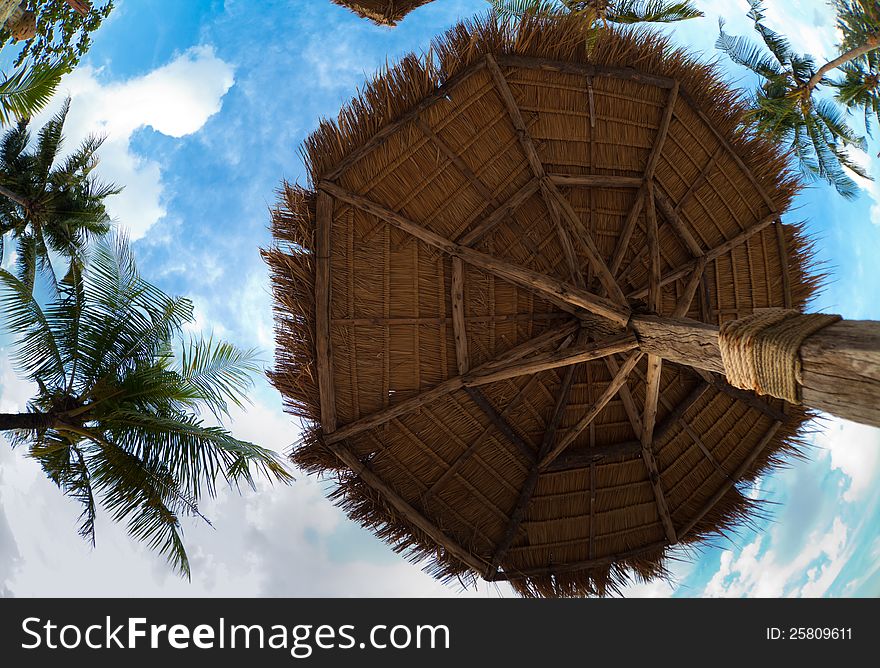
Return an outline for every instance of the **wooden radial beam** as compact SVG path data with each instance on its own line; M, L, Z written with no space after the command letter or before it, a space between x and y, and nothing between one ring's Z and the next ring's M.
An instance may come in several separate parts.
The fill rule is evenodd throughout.
M333 366L330 332L330 235L334 205L331 197L325 193L318 193L316 208L316 270L315 293L316 327L316 360L322 428L325 434L332 433L336 428L337 421Z
M492 54L487 54L485 60L487 68L497 91L501 97L515 130L521 146L534 176L540 179L545 178L545 171L533 141L530 136L521 112L508 83Z
M368 213L443 252L462 259L469 264L530 290L537 292L555 303L582 309L603 317L623 327L628 324L630 313L628 308L549 276L499 259L450 240L427 229L392 210L365 197L351 192L332 182L323 181L318 184L319 189Z
M483 430L474 440L449 466L439 479L433 483L426 493L424 498L428 499L435 494L450 480L454 477L463 464L470 458L485 441L495 427L494 423L486 426ZM520 388L511 400L507 402L503 409L499 414L500 418L505 419L519 404L527 393L538 380L539 376L535 374ZM571 344L570 337L564 340L558 350L563 350Z
M448 552L477 572L484 572L486 567L484 563L469 551L462 547L411 505L377 475L342 443L332 443L329 447L346 466L374 489L378 491L389 504L406 519L417 527Z
M643 183L625 220L609 267L613 275L616 276L627 250L639 216L643 207L648 181L652 181L664 146L667 138L679 92L679 84L676 80L670 89L664 111L646 167L643 179Z
M559 456L589 425L615 395L626 381L631 371L642 357L642 353L638 350L630 353L619 371L596 401L577 424L566 432L565 436L559 440L553 448L540 460L539 467L542 471L547 469Z
M568 403L570 392L574 377L575 366L569 366L565 372L557 394L554 410L546 427L538 455L523 484L515 506L511 512L509 521L504 534L496 547L486 574L487 581L493 579L501 562L506 555L524 518L528 506L534 494L540 474L539 463L551 448L554 442Z
M653 450L654 430L658 406L662 373L662 358L653 354L648 354L647 361L646 388L641 437L642 457L655 499L659 516L663 525L667 539L672 545L678 541L666 499L662 487L659 469ZM653 180L647 181L646 207L647 215L647 245L649 250L650 264L648 295L648 308L655 313L660 313L662 298L660 280L660 247L655 209Z
M523 375L528 375L555 368L568 366L614 354L631 351L638 347L635 337L629 334L623 334L601 342L572 347L567 350L541 354L527 359L499 365L482 365L461 376L456 376L440 383L434 387L346 425L325 436L327 443L337 442L378 426L392 419L404 415L460 389L471 388Z
M715 260L735 248L741 245L776 221L778 214L770 214L759 221L754 225L728 240L709 250L704 253L707 262ZM661 287L680 279L691 273L697 264L697 260L692 260L664 274L661 279ZM627 295L629 299L637 299L644 298L647 294L647 287L632 291Z

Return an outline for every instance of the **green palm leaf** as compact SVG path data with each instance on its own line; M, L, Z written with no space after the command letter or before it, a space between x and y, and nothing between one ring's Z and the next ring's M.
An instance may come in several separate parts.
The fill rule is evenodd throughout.
M61 78L68 70L66 65L60 64L52 65L39 65L31 67L24 66L19 68L4 80L0 82L0 124L7 125L11 123L13 119L23 119L31 117L43 108L49 101L60 83Z

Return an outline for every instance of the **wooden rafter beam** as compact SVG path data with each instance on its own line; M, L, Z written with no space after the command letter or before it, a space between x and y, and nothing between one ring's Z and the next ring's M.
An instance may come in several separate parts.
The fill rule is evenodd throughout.
M337 425L336 405L330 331L330 235L334 206L332 198L327 193L318 193L316 208L316 232L315 243L316 269L315 292L316 327L315 336L317 369L322 428L325 434L333 432Z
M506 201L461 236L456 242L466 246L473 246L484 236L503 220L508 217L540 188L541 179L533 178Z
M662 358L650 353L647 357L647 366L645 399L640 440L642 448L642 457L655 499L659 516L670 545L678 542L663 489L658 466L653 449L654 431L658 406L662 373ZM647 181L646 208L646 221L647 241L650 263L648 294L648 308L658 314L662 306L659 234L654 204L654 187L653 180Z
M632 81L667 89L671 89L676 85L676 81L669 77L654 75L628 67L580 64L543 58L505 54L497 56L497 62L504 66L528 69L537 69L546 71L573 74L586 77L607 77Z
M784 411L777 409L753 392L741 389L733 386L721 375L699 369L695 369L698 374L707 382L718 390L777 421L783 422L787 419Z
M703 281L705 268L708 264L704 255L697 259L697 263L689 278L672 314L672 317L679 318L685 317L689 310L695 296Z
M708 180L710 174L717 164L717 160L723 152L723 146L719 145L713 153L696 178L693 179L684 194L675 205L674 209L678 214L700 186Z
M641 456L642 450L641 440L633 440L571 452L561 456L546 468L544 472L558 472L584 468L593 463L598 463L605 459L624 458ZM663 421L654 428L653 444L662 443L666 437L670 434L690 408L704 396L710 385L704 381L700 381L688 395L664 417ZM637 367L633 371L640 376L642 376Z
M452 148L447 145L421 116L415 119L416 125L431 142L456 168L468 181L487 203L497 209L500 205L489 189L483 182Z
M482 392L476 388L465 386L465 390L471 399L509 443L513 445L529 464L533 464L536 460L534 449L520 436L500 413L495 409Z
M469 371L470 364L465 315L464 280L464 264L460 258L454 257L452 261L451 294L452 319L457 365L459 375L463 375Z
M625 382L619 389L618 393L623 404L634 433L635 437L638 438L642 431L642 422L633 397L628 385ZM610 374L614 377L619 371L619 365L614 356L610 356L603 359Z
M669 91L664 111L656 136L654 145L646 168L644 177L646 181L652 181L665 143L674 113L674 109L677 102L680 86L678 81L674 81L673 85Z
M610 267L613 277L617 275L627 250L639 216L644 205L649 186L648 182L653 180L657 165L667 138L669 129L674 113L675 105L678 99L679 85L676 80L670 90L661 120L643 178L643 183L629 212L621 230Z
M557 205L562 215L563 219L567 221L573 235L578 242L606 292L614 302L623 305L628 303L624 294L601 255L590 232L583 223L570 203L553 183L546 180L544 192L549 206Z
M432 93L426 97L396 121L385 126L378 131L366 142L359 148L346 155L335 167L322 177L327 180L335 180L349 168L377 148L385 144L391 136L404 126L418 118L424 111L435 104L451 99L453 92L464 82L485 67L485 61L481 59L469 67L447 80Z
M487 54L485 58L486 65L495 87L502 99L512 122L522 148L534 176L541 179L545 176L545 170L529 133L521 112L508 83L500 69L493 55Z
M642 211L645 197L646 187L643 185L637 193L634 202L628 213L618 238L615 250L609 268L613 276L617 276L622 262L630 243L631 238L636 226L638 218Z
M631 352L617 374L612 380L600 396L576 425L567 431L564 437L541 459L539 466L541 470L545 470L580 435L618 392L620 387L625 383L628 375L642 357L641 351Z
M654 188L654 195L655 201L662 215L682 241L693 257L700 257L704 255L704 251L694 236L685 222L681 218L668 198L659 188Z
M471 388L519 376L532 374L551 369L563 367L621 352L634 350L638 345L634 336L625 334L602 342L571 347L570 349L542 354L523 360L517 360L501 365L482 365L471 370L467 374L453 377L429 389L348 424L325 436L328 443L337 442L378 426L392 419L404 415L460 389Z
M638 188L642 186L644 179L640 177L630 177L611 175L573 175L551 174L547 176L553 184L559 187L590 187L613 188Z
M730 475L716 492L707 501L691 520L679 531L682 537L687 536L700 521L724 496L748 470L771 441L783 423L779 421L775 421L764 435L757 445L735 471Z
M627 551L577 562L572 562L539 568L515 570L508 572L497 573L493 580L498 581L506 581L584 571L608 565L623 560L636 557L668 547L668 543L664 541L654 543Z
M509 521L504 533L495 550L486 576L486 580L491 580L497 571L500 564L506 555L525 516L526 511L535 491L540 473L538 462L552 447L569 401L570 390L573 382L575 367L570 365L566 370L558 391L553 413L547 425L537 457L522 486L516 504L511 512Z
M335 443L330 445L331 450L349 469L382 495L387 502L406 519L432 539L439 546L456 558L477 572L484 572L486 565L482 561L469 551L465 549L414 508L377 475L342 443Z
M560 472L584 468L606 459L625 458L640 456L642 450L641 441L634 440L583 449L560 456L542 471L546 473Z
M425 494L425 500L434 495L450 480L454 477L463 464L473 455L485 441L494 429L494 425L488 425L483 430L465 450L452 462L444 473L431 486ZM516 408L538 380L539 375L533 375L506 404L499 415L505 419ZM570 340L566 338L560 346L559 351L570 345Z
M705 252L706 261L712 261L744 243L774 222L777 218L776 213L767 216L751 227L732 238ZM661 280L661 287L680 279L692 272L697 263L696 259L664 274ZM631 299L639 299L645 297L647 293L647 288L641 288L626 295Z
M668 436L691 407L697 403L705 394L711 385L702 379L694 388L677 406L673 407L665 417L662 423L656 426L654 432L654 444L661 443Z
M530 290L537 292L553 302L583 309L606 318L625 327L629 320L630 312L628 308L549 276L499 259L450 240L427 229L392 210L365 197L351 192L331 182L323 181L319 184L319 189L380 219L443 252L462 259L469 264Z
M557 235L567 263L572 283L580 288L585 287L585 282L573 243L562 221L562 214L560 210L560 206L548 192L546 186L542 183L542 193L557 231Z

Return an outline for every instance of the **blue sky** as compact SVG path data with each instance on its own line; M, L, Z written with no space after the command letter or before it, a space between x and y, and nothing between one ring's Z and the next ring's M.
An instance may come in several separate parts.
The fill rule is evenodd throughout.
M107 133L100 172L127 188L109 207L132 237L142 272L167 291L192 297L198 309L197 328L261 350L267 363L272 360L272 327L268 277L257 250L269 243L267 210L282 179L305 181L298 146L323 116L332 117L374 71L410 51L424 49L432 37L459 19L487 10L483 0L441 0L416 11L394 30L377 27L324 0L118 0L118 8L97 34L92 52L62 86L74 99L67 135L71 143L93 130ZM43 478L36 465L5 447L0 448L0 594L22 596L95 595L118 596L349 596L353 595L458 596L461 591L438 584L346 518L324 498L326 484L300 474L290 488L261 487L240 497L225 493L204 508L215 528L192 522L185 527L194 573L191 584L174 577L162 561L128 539L123 530L102 518L94 550L77 538L74 527L78 510ZM815 437L809 459L761 481L753 494L771 502L772 517L756 532L744 531L674 565L675 582L635 585L627 594L653 596L875 596L880 594L880 431L828 417ZM824 185L807 189L788 220L804 220L818 243L818 256L832 277L813 307L860 319L880 319L880 187L866 182L860 199L848 203ZM770 2L769 23L788 32L797 48L828 56L835 41L829 9L817 0ZM262 380L253 393L254 406L235 415L231 427L239 436L283 451L296 437L296 426L283 414L279 396ZM708 17L672 28L679 42L712 58L719 13L727 18L729 32L747 33L744 0L697 0ZM12 373L4 351L0 356L0 412L20 409L31 390ZM510 596L506 588L484 585L465 595ZM865 163L880 178L876 146L872 146ZM748 82L744 72L730 68L731 81Z

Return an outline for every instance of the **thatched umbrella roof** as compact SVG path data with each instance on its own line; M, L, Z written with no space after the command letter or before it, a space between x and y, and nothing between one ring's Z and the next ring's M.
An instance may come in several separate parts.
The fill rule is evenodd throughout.
M434 0L331 0L336 4L349 8L360 16L371 20L380 25L394 26L397 22L401 20L411 11Z
M305 420L307 435L291 457L303 469L335 478L333 498L353 518L444 580L468 574L510 582L522 595L600 595L615 591L633 576L646 579L665 575L664 560L672 545L696 545L749 519L756 508L741 487L795 452L806 412L785 402L734 389L716 375L642 355L626 328L629 308L718 324L770 307L803 307L817 285L807 268L809 248L797 227L777 222L798 188L778 147L738 130L742 104L713 67L670 47L665 37L643 30L601 31L588 54L583 23L573 19L500 25L490 18L458 25L432 45L432 60L409 56L374 81L331 122L324 122L304 145L312 188L285 185L271 223L277 245L264 253L272 271L277 317L277 366L271 377L290 413Z

